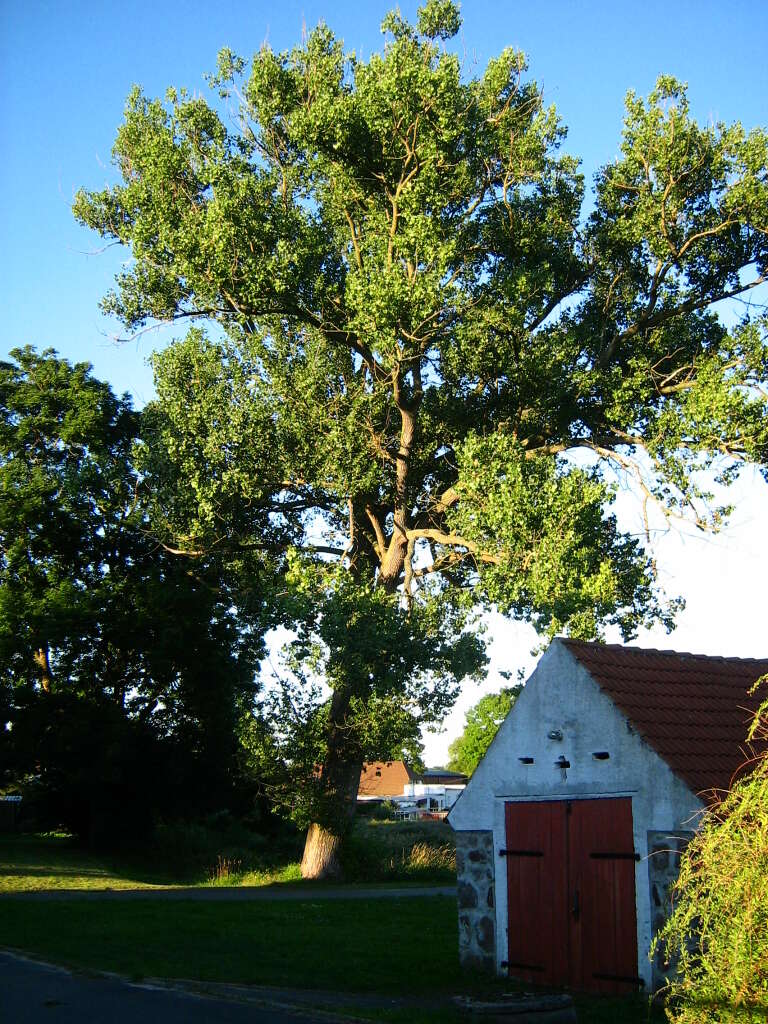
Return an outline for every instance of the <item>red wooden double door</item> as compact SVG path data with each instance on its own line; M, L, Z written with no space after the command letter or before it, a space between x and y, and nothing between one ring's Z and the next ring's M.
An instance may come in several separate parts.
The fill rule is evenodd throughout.
M635 898L635 868L631 800L625 797L566 801L510 803L505 804L507 883L508 905L508 974L530 982L565 986L590 991L630 992L639 985Z

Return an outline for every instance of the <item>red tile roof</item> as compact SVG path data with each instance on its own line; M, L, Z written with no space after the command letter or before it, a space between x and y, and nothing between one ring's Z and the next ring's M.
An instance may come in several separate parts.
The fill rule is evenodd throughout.
M358 797L379 797L383 798L403 795L405 786L415 777L407 765L401 760L396 761L364 763L361 773L358 792Z
M563 643L587 670L625 716L632 726L695 793L728 789L735 775L754 753L746 744L746 734L758 705L768 694L768 687L762 686L754 696L747 693L757 679L768 672L768 660L726 658L586 642L564 639Z

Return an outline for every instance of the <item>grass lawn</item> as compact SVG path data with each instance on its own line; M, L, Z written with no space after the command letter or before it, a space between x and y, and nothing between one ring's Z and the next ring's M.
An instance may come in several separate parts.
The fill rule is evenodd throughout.
M5 900L0 903L0 945L26 950L51 960L138 977L148 976L352 991L416 993L433 991L434 978L448 979L445 965L457 962L456 901L444 896L403 900L229 903L141 901Z
M456 900L444 897L375 900L219 903L160 900L83 902L54 895L57 889L147 888L177 884L233 885L297 880L296 851L273 848L234 850L228 845L206 847L208 870L161 870L169 860L146 854L107 858L87 853L62 835L0 837L0 892L55 891L46 901L0 900L0 944L55 962L136 977L156 977L433 998L453 994L495 995L513 987L502 980L469 975L459 970ZM360 882L452 881L454 848L449 828L440 822L399 823L359 820L351 846L349 875ZM651 1020L645 1000L577 998L579 1024L643 1024ZM401 1024L452 1024L463 1019L454 1009L373 1009L357 1007L345 1011L362 1019Z
M111 855L97 855L77 846L67 834L23 835L0 835L0 892L69 889L113 889L165 887L175 885L258 885L300 881L300 845L293 841L271 842L263 836L217 834L211 830L183 826L165 830L151 848ZM449 826L440 821L410 822L357 821L349 846L347 872L349 880L365 882L455 882L455 843Z
M466 993L491 996L511 987L499 980L464 974L458 969L456 900L444 896L396 900L232 903L169 902L161 900L85 902L63 898L40 901L17 899L0 901L0 945L24 950L42 958L79 967L112 971L135 978L149 976L365 993L428 997ZM641 1024L649 1018L643 1000L579 999L579 1024ZM399 1024L434 1024L461 1019L453 1010L370 1010L362 1006L355 1016Z
M0 892L15 892L64 889L108 889L148 888L169 883L170 879L162 874L149 872L137 864L121 863L94 855L75 846L66 834L51 833L43 835L0 836Z

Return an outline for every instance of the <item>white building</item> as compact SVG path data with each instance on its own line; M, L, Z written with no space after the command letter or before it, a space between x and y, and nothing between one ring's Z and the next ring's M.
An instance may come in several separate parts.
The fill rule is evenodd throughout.
M745 737L757 700L746 691L768 668L768 661L717 658L557 639L545 653L448 818L456 833L461 961L539 983L627 993L640 985L656 987L663 979L663 963L650 964L648 952L653 935L666 916L666 889L678 871L679 853L696 827L697 816L714 790L729 788L733 775L745 761Z
M418 812L443 812L449 810L454 804L466 787L467 777L463 774L440 769L428 769L405 785L400 802L405 807L410 806L415 807Z
M386 801L398 805L403 814L414 817L436 814L443 815L454 803L465 787L467 779L466 775L441 768L428 769L419 774L401 760L393 761L364 763L358 787L357 803L361 805Z

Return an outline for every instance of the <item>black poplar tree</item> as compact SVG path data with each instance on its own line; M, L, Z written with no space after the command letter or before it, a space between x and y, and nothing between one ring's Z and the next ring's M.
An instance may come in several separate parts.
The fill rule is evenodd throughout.
M285 560L299 655L324 673L334 693L323 726L323 769L303 866L309 875L332 873L366 746L364 723L389 703L403 705L419 719L439 714L459 676L482 663L479 639L470 629L474 609L490 604L543 630L591 637L613 623L626 635L675 611L656 593L654 565L640 541L621 532L611 511L611 471L625 472L667 513L718 523L697 487L695 470L720 464L728 480L744 459L765 464L768 451L765 322L725 329L712 307L764 280L767 246L766 134L723 125L700 127L690 117L684 86L664 76L646 102L629 94L620 157L597 175L594 213L582 217L584 187L577 160L561 151L565 130L527 74L524 55L508 48L470 79L444 44L459 31L459 9L449 0L428 0L413 26L395 12L384 18L385 47L364 61L349 53L322 23L290 54L263 47L249 64L223 50L212 84L229 107L173 91L164 103L132 92L113 152L122 183L78 196L74 212L83 223L131 248L133 260L104 304L132 330L155 321L207 321L155 358L158 398L149 464L166 486L157 491L157 525L167 546L192 558L260 551Z

